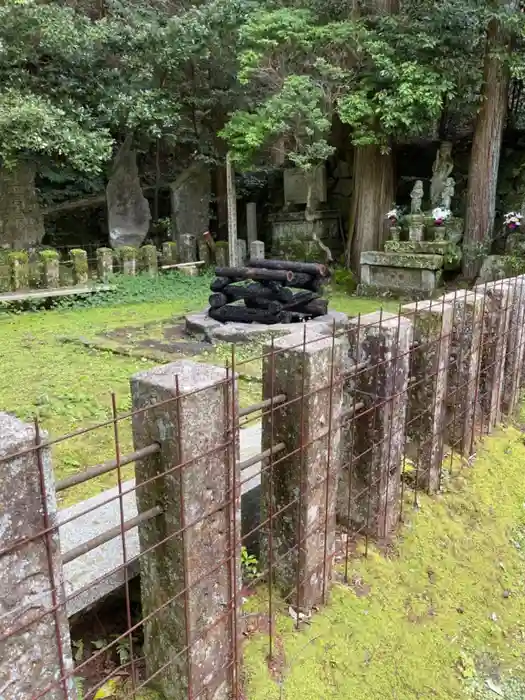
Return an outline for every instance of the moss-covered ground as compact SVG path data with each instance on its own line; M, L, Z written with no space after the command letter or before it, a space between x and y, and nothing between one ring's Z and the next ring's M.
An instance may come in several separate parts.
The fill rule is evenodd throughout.
M349 584L335 584L330 604L312 618L310 625L298 632L284 609L277 617L277 660L270 673L267 661L268 635L255 635L245 646L246 698L257 700L409 700L437 698L444 700L465 698L523 700L525 696L525 449L523 433L511 426L486 440L472 467L464 467L455 477L447 479L444 493L434 498L419 497L419 510L406 510L406 521L389 557L372 551L366 559L358 555L350 561ZM252 609L263 604L256 596L246 603Z
M137 337L146 334L145 325L154 323L146 332L150 335L167 323L189 311L205 308L209 290L210 276L192 278L171 274L152 279L148 277L124 278L118 281L116 293L100 295L84 301L61 301L59 307L14 313L12 308L0 312L0 410L12 413L25 420L38 416L44 429L54 438L77 428L96 424L111 418L111 392L116 394L118 412L122 413L130 409L129 377L134 373L159 362L138 353L128 356L91 348L68 340L97 338L114 329L127 328ZM53 449L55 475L60 478L114 457L113 427L107 426L58 444ZM111 473L59 494L61 505L67 505L92 495L115 484L116 474ZM378 300L360 299L335 291L330 302L333 308L355 315L376 310L382 304ZM260 384L247 378L240 382L241 401L246 404L256 401L260 394ZM230 348L225 345L194 359L223 365L231 355ZM121 453L131 451L131 436L129 422L120 422ZM246 359L258 353L257 347L240 349L239 359ZM176 360L185 355L163 356L161 361Z

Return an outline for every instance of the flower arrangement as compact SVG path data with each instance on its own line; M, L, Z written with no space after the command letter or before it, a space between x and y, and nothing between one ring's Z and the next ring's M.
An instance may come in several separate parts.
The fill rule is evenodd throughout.
M505 227L512 231L521 226L522 214L515 212L508 212L504 217L504 223Z
M450 219L451 214L450 210L444 208L438 207L432 210L432 215L435 226L441 226L449 217Z
M398 208L394 207L393 209L388 212L387 211L386 217L390 222L392 226L396 226L400 217L400 212Z

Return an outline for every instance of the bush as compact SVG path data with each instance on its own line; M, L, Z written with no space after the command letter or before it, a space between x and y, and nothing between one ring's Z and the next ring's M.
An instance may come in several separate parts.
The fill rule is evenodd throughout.
M336 285L344 289L345 292L349 294L353 294L357 287L357 282L355 277L352 271L348 269L344 268L337 268L335 272L334 279Z

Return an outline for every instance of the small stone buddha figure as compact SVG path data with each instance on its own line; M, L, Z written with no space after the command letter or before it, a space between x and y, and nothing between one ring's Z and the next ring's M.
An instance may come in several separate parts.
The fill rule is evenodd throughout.
M445 188L447 180L451 174L453 169L452 146L451 142L442 142L436 155L432 170L432 175L430 193L431 207L434 208L440 205L443 192Z

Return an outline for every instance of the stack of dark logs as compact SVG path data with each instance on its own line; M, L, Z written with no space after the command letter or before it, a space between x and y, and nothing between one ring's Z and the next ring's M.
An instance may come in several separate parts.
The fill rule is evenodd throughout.
M325 265L313 263L291 262L276 260L250 260L247 267L219 267L215 268L216 278L211 285L212 293L209 298L209 316L215 320L223 322L253 322L267 324L301 322L327 314L327 301L321 298L321 292L331 273Z

